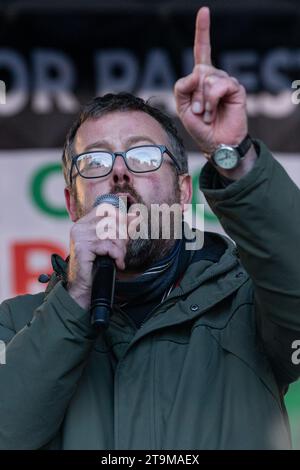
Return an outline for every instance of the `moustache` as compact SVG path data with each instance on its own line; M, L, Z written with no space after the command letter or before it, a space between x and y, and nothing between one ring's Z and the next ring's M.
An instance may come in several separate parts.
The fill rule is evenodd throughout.
M126 184L122 185L117 184L112 187L110 192L113 194L119 194L117 193L126 194L127 198L127 202L128 208L133 204L137 203L140 204L144 204L144 200L143 199L132 186Z

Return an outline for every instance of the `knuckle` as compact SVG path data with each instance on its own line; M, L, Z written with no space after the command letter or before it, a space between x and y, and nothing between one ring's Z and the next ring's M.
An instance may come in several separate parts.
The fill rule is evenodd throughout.
M203 64L198 64L194 67L193 72L194 76L199 78L200 76L200 80L203 81L208 74L211 73L210 70L210 69L207 65Z
M216 69L216 75L219 75L221 77L229 77L229 74L224 70L220 69Z
M240 85L239 81L235 78L237 77L231 76L230 75L230 79L237 85Z
M184 88L188 79L188 76L184 77L183 77L177 80L174 86L174 92L176 95L181 92Z
M177 90L181 85L184 79L185 78L181 78L177 80L174 85L174 91L178 91Z
M217 81L219 77L217 75L213 74L207 74L204 79L204 83L206 87L209 87L215 84Z
M109 245L106 240L103 240L101 241L95 245L94 250L94 252L98 255L104 255L109 254Z
M245 97L246 95L246 90L244 86L240 84L239 83L240 91Z

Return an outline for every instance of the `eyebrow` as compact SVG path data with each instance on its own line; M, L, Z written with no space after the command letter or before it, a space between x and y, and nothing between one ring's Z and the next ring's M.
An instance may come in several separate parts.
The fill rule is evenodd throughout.
M126 147L130 147L130 146L140 142L143 141L149 142L150 144L157 145L157 142L156 142L148 136L131 136L133 137L129 137L126 141ZM104 148L109 150L112 148L107 140L103 139L104 140L100 140L88 145L84 148L84 152L85 152L92 149L99 148Z

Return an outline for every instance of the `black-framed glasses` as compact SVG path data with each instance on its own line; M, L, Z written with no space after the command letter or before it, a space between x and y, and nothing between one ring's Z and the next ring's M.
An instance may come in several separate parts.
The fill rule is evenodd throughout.
M70 172L70 185L72 185L72 180L78 173L81 177L90 179L93 178L100 178L106 176L112 171L115 160L117 156L122 156L127 167L131 172L138 173L145 173L155 171L161 167L163 159L163 155L166 153L172 160L179 173L181 170L180 166L176 159L165 145L143 145L139 146L133 147L124 152L94 151L90 151L82 153L73 157ZM73 172L75 166L77 173Z

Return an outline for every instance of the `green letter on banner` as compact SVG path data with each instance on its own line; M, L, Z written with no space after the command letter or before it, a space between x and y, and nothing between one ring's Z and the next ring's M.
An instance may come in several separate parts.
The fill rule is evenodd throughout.
M31 187L31 195L35 203L40 210L48 215L52 217L63 218L69 217L65 207L61 208L50 205L45 196L43 189L44 189L44 185L48 177L53 173L62 172L61 163L55 163L44 166L35 173L32 180Z

